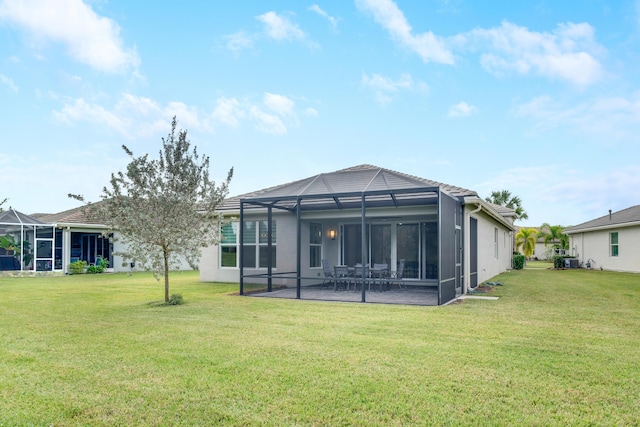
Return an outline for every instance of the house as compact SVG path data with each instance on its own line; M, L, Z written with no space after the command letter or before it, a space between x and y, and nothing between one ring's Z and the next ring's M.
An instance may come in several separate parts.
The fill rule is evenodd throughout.
M135 265L124 262L117 252L123 248L124 242L118 239L117 231L111 233L106 225L98 223L94 220L89 219L82 206L54 214L34 214L28 216L11 209L0 213L0 240L4 237L20 243L18 251L11 251L10 260L5 250L0 247L0 269L36 272L69 273L69 264L83 259L88 265L94 265L100 257L109 261L107 272L129 272L135 269ZM184 259L179 269L184 270L191 269ZM16 252L23 253L22 257L16 257Z
M201 281L237 282L243 295L245 283L263 283L270 292L273 285L296 288L296 298L303 298L306 291L324 282L323 260L332 265L356 266L381 264L389 266L392 278L397 276L402 265L401 278L396 282L411 289L431 288L437 295L437 304L444 304L481 283L511 267L514 211L491 204L479 198L477 192L370 165L359 165L227 199L218 211L223 215L221 243L202 250L200 266ZM367 301L366 287L362 285L362 303Z
M578 257L583 267L632 272L640 272L640 216L640 204L617 212L610 212L603 216L563 230L569 236L572 255Z

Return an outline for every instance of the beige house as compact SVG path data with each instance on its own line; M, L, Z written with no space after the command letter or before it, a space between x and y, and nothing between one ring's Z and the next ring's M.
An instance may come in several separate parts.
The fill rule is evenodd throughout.
M640 204L617 212L612 212L599 218L568 228L564 231L570 238L570 246L571 254L579 258L582 267L631 272L640 272Z
M387 267L390 285L412 292L433 291L438 304L444 304L481 283L511 267L514 211L490 204L479 198L476 192L370 165L361 165L350 168L317 175L301 180L227 199L219 211L224 217L221 243L203 250L200 265L201 281L238 282L242 295L245 283L264 283L270 291L273 285L296 288L296 298L305 298L305 293L322 285L338 266L346 266L355 275L377 265ZM361 302L369 301L369 289L361 285Z

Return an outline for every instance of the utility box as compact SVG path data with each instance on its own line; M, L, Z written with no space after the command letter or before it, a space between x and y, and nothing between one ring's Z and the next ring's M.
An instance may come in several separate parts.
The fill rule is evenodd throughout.
M572 258L568 258L564 260L564 267L567 268L577 268L579 267L579 263L578 259Z

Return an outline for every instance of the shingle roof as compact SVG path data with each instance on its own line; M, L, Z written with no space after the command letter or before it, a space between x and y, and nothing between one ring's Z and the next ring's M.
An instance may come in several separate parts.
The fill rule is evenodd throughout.
M322 173L307 178L241 195L227 199L221 210L237 210L241 199L252 199L303 196L320 196L325 195L329 197L335 194L377 192L419 189L430 187L438 188L456 197L478 196L474 191L398 172L372 165L364 164L328 173Z
M640 225L640 205L636 205L617 212L611 213L590 221L588 221L578 225L569 227L563 231L568 234L590 229L603 228L614 226Z
M53 214L37 214L39 220L47 223L56 224L92 224L99 225L101 224L96 224L95 220L90 220L87 215L86 209L84 209L84 205L76 208L70 209L59 213Z

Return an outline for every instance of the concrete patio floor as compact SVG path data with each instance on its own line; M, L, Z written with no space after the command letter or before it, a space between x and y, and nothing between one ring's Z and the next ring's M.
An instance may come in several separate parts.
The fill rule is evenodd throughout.
M436 288L416 287L405 289L394 289L381 292L377 291L366 291L365 298L367 303L396 304L413 305L434 306L438 306L438 296ZM360 290L356 291L347 291L343 290L335 291L333 289L314 287L301 287L300 299L307 300L354 302L360 303L362 299L362 294ZM292 299L296 299L296 288L285 288L267 292L259 292L248 294L249 296L256 297L285 298Z

